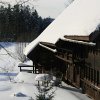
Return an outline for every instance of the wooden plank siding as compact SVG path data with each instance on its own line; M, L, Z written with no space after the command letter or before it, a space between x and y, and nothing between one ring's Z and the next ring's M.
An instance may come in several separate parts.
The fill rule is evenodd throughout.
M81 87L83 91L96 100L99 100L100 98L100 54L99 50L100 44L100 40L95 47L88 46L81 44L76 43L72 43L67 41L60 40L59 43L56 43L57 49L57 53L59 53L55 56L57 57L65 62L67 67L66 68L66 72L65 79L71 83L73 85L80 88ZM82 37L67 37L66 35L66 38L82 40L84 38ZM89 37L85 37L84 41L88 41L89 39Z
M64 37L68 39L76 40L85 41L89 41L89 36L69 36L65 35Z

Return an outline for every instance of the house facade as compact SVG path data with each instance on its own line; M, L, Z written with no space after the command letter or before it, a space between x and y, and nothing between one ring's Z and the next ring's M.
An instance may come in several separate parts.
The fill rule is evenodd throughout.
M62 38L58 40L59 41L55 44L48 43L44 42L39 43L37 47L31 52L29 53L28 57L34 62L34 66L37 71L38 68L39 73L51 73L51 72L55 75L56 72L59 72L63 74L63 80L68 83L69 83L74 86L78 88L82 88L83 93L89 94L88 95L96 100L99 100L100 98L100 39L100 35L92 42L88 42L91 40L87 40L85 37L84 40L79 39L80 37L75 38L77 39L72 39L69 37L70 39L66 38L66 35L62 40Z

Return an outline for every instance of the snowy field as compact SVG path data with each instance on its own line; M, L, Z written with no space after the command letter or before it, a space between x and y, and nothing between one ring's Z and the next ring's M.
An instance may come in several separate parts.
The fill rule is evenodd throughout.
M37 81L35 81L36 74L29 73L23 72L19 72L19 68L17 66L20 61L17 56L16 49L16 43L0 43L1 46L2 44L4 48L5 47L6 50L5 50L2 48L0 48L0 100L35 100L36 95L38 91L37 92L36 84L37 86ZM54 89L56 89L54 100L70 100L68 99L73 100L92 100L84 94L81 93L81 91L64 83L63 81L62 83L62 87L54 87ZM8 55L11 53L11 56ZM8 50L7 52L5 51Z

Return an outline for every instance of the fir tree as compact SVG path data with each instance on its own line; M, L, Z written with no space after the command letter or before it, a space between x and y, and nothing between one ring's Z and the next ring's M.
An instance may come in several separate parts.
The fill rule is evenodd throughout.
M38 90L38 94L36 94L36 100L53 100L55 93L55 91L52 84L50 82L46 81L44 81L42 85L38 85L37 88Z

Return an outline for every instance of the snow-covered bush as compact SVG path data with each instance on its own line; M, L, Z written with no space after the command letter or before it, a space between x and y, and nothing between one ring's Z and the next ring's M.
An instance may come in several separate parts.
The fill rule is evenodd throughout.
M50 81L42 81L43 84L42 85L38 84L37 88L38 90L38 94L36 94L36 100L53 100L55 92L55 91L52 84L51 85ZM44 77L45 77L45 76L44 75Z
M53 89L52 91L53 87L52 86L48 86L44 85L46 86L39 86L41 85L37 86L38 92L39 92L36 96L36 100L53 100L55 92Z

